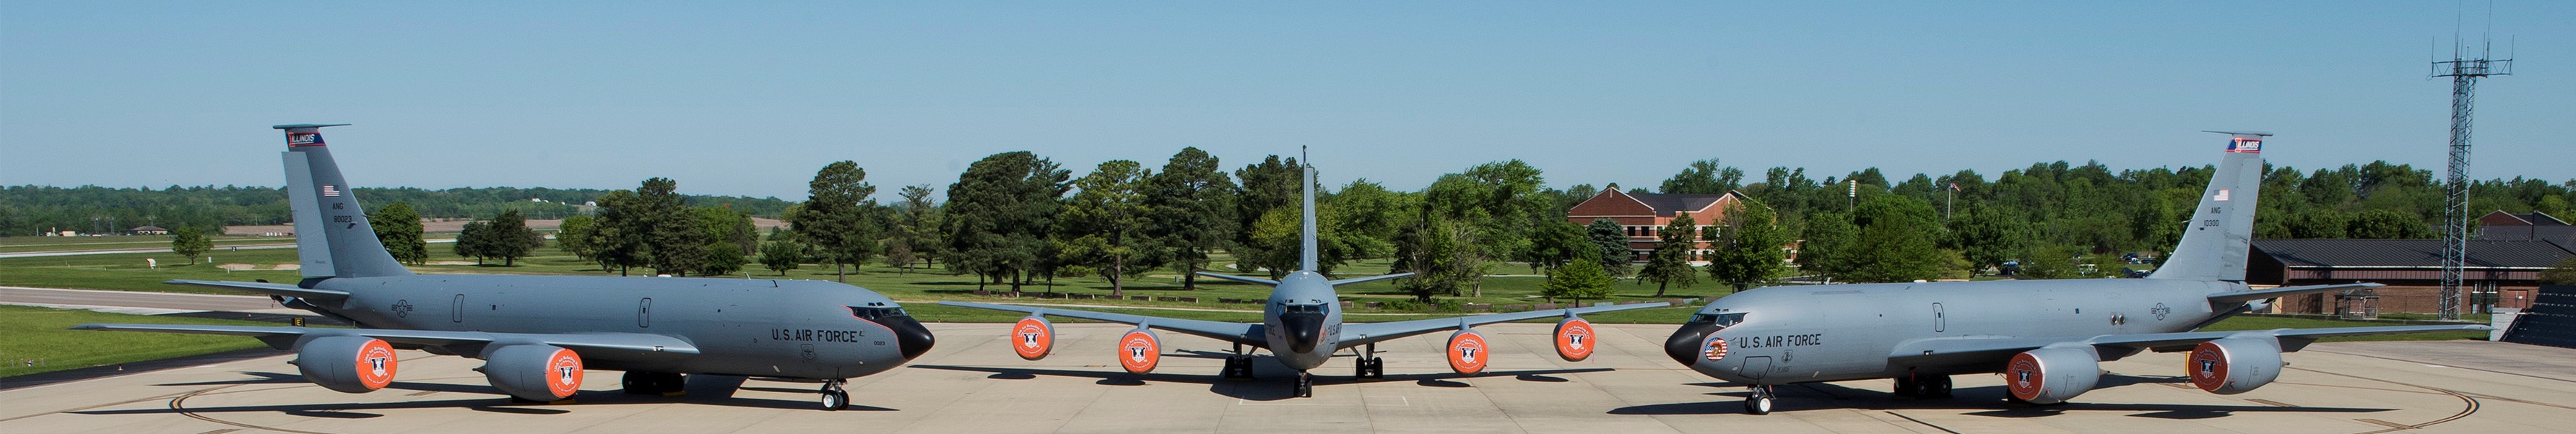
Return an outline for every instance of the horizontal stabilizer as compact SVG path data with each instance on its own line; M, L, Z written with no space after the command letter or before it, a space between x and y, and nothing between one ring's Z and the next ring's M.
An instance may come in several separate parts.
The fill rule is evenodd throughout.
M1194 273L1201 276L1246 283L1251 283L1273 286L1277 286L1281 283L1275 280L1209 272L1202 271Z
M2213 306L2232 306L2250 301L2320 292L2382 287L2386 285L2375 283L2353 283L2349 284L2340 284L2288 287L2264 290L2222 293L2212 295L2208 297Z
M1400 273L1374 276L1339 280L1334 280L1327 283L1332 286L1339 286L1382 280L1406 277L1416 274L1408 271L1404 273Z
M286 296L311 299L344 299L350 296L348 292L334 290L301 288L295 285L257 282L212 281L190 280L171 280L162 282L166 284L192 286L243 291L269 295Z

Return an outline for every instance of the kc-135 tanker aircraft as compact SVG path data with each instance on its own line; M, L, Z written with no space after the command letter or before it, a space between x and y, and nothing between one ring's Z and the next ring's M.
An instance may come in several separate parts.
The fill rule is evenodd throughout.
M2262 174L2261 145L2268 132L2214 132L2232 135L2178 246L2161 266L2145 279L2047 280L1873 284L1758 288L1720 299L1703 308L1665 342L1668 356L1702 374L1751 386L1744 411L1763 415L1773 410L1774 387L1784 384L1893 377L1897 395L1939 399L1950 395L1950 375L1999 372L2005 376L2008 400L2041 405L2062 403L2093 388L2103 373L2098 364L2146 351L2189 352L2183 370L2196 387L2218 394L2244 393L2275 380L2286 363L2281 355L2327 337L2419 332L2492 329L2477 325L2437 325L2194 332L2232 315L2262 309L2271 298L2383 285L2363 283L2252 290L2243 281Z
M1335 280L1318 273L1317 223L1312 166L1301 166L1304 182L1300 268L1277 280L1202 272L1203 276L1273 286L1260 323L1234 323L970 302L942 301L941 305L1030 313L1011 328L1012 349L1022 358L1036 361L1052 353L1054 330L1045 317L1050 315L1137 325L1118 340L1117 361L1128 373L1145 374L1155 368L1165 347L1153 331L1158 329L1232 342L1233 348L1220 373L1226 379L1251 379L1253 359L1245 347L1269 350L1279 362L1297 372L1291 396L1312 397L1312 380L1308 371L1322 365L1342 350L1359 348L1355 378L1384 378L1383 360L1375 355L1375 342L1454 329L1447 341L1445 358L1454 372L1467 375L1481 373L1489 362L1485 338L1472 326L1562 316L1552 335L1558 355L1569 361L1584 361L1594 350L1594 329L1579 314L1661 307L1670 305L1662 302L1535 311L1381 323L1346 323L1334 286L1410 276L1413 272Z
M285 132L288 148L283 154L303 280L293 285L250 282L175 280L166 283L266 293L283 304L359 325L354 329L326 328L147 324L85 324L73 329L243 335L298 354L293 363L310 382L338 392L363 393L387 387L397 374L396 348L485 359L480 370L493 386L515 398L538 402L570 399L581 387L585 369L623 370L625 393L672 395L681 391L687 373L822 380L820 404L829 411L847 406L846 379L890 370L924 354L935 342L931 333L889 298L859 287L823 281L637 277L469 275L414 275L387 253L317 131L334 124L275 125Z

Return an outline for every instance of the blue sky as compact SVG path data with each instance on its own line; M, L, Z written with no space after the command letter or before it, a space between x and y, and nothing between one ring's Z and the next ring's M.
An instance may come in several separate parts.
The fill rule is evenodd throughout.
M2224 138L2197 130L2247 129L2279 132L2266 153L2273 163L2309 168L2383 159L2438 170L2447 138L2449 84L2426 79L2426 51L2455 30L2455 2L1930 2L1426 3L1384 4L664 2L7 2L0 9L0 185L279 185L277 123L357 123L325 132L358 185L630 188L647 176L675 177L685 193L801 197L811 174L829 161L857 160L888 198L896 185L950 183L969 162L998 151L1031 150L1083 173L1102 160L1134 159L1155 167L1184 145L1210 150L1232 167L1308 145L1329 184L1364 176L1407 191L1476 163L1518 158L1543 168L1551 184L1651 186L1696 159L1716 157L1755 174L1770 166L1804 166L1819 177L1874 166L1895 176L1969 168L1991 174L2041 161L2102 161L2120 169L2209 164ZM2576 179L2576 2L2498 1L2492 24L2500 49L2510 37L2521 74L2482 82L2474 176ZM2469 37L2489 26L2481 3L2466 6Z

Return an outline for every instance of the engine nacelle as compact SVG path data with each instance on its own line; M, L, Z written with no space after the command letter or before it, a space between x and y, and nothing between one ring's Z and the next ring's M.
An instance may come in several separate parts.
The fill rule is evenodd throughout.
M1019 356L1026 360L1039 360L1050 354L1054 333L1050 322L1041 317L1031 316L1018 321L1011 329L1012 349Z
M1470 328L1462 328L1449 337L1445 346L1447 362L1457 374L1473 375L1480 373L1488 366L1490 359L1487 343L1481 334Z
M2237 394L2253 390L2276 379L2284 366L2283 360L2277 339L2270 336L2236 336L2204 342L2195 347L2187 358L2186 371L2194 386L2218 394Z
M580 388L584 378L583 363L579 355L572 351L554 345L505 345L487 349L483 357L487 363L479 369L493 386L514 397L534 401L554 401L572 397Z
M1136 329L1129 331L1120 338L1118 362L1125 371L1134 374L1147 374L1158 365L1160 356L1160 346L1158 337L1149 329L1140 326Z
M2019 400L2039 404L2052 404L2066 401L2094 388L2100 377L2099 357L2090 346L2046 347L2018 354L2009 361L2003 373L2009 394Z
M1556 351L1563 360L1577 362L1585 360L1595 351L1595 333L1591 323L1578 317L1568 317L1557 324L1552 334Z
M298 356L294 363L308 381L331 390L349 393L363 393L378 390L390 384L398 369L398 360L392 347L382 340L360 336L327 336L310 339L297 347Z

